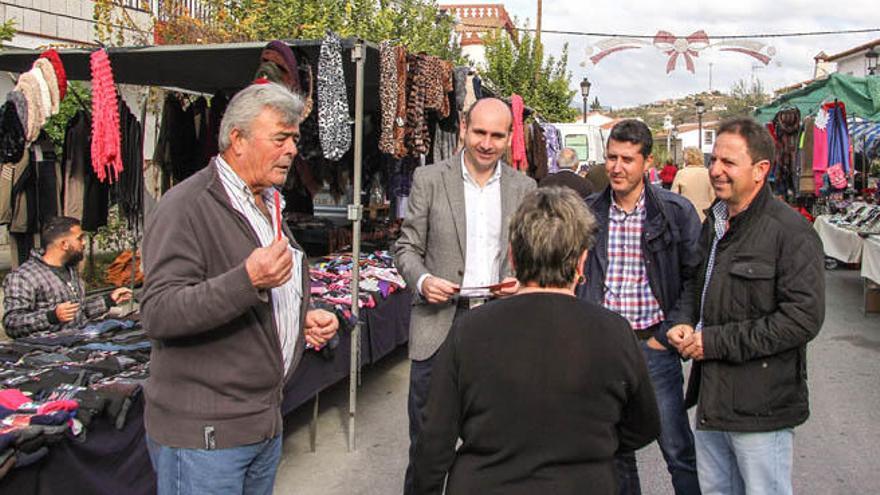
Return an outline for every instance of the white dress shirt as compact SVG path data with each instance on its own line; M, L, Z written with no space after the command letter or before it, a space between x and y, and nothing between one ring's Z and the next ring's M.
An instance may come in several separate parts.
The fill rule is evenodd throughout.
M274 319L282 352L285 376L288 371L292 361L298 336L302 298L302 265L305 253L289 246L294 260L291 279L284 285L271 289ZM266 217L259 208L249 187L222 158L217 156L217 167L222 183L234 208L245 217L257 235L261 246L268 247L273 243L277 235L275 222ZM269 212L274 212L276 207L272 187L262 192L264 202ZM281 203L278 207L284 209L284 200L279 196Z
M504 257L500 244L502 219L501 208L501 162L496 164L494 173L482 188L469 173L462 153L461 158L461 168L464 188L466 225L466 256L462 287L481 287L498 283L500 270ZM476 297L490 294L488 290L469 291L465 290L460 294L464 296ZM417 288L421 294L423 280L431 274L423 274L417 282Z

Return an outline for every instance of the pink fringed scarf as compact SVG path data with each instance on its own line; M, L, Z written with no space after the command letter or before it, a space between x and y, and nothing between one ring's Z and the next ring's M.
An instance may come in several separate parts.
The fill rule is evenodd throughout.
M92 136L91 149L93 169L101 182L116 181L124 168L121 160L118 100L109 59L107 53L102 49L92 53L90 57L90 64L92 79Z
M526 151L523 122L524 103L522 97L516 94L511 94L511 107L513 115L512 154L512 164L515 169L522 171L528 171L528 164L526 156Z

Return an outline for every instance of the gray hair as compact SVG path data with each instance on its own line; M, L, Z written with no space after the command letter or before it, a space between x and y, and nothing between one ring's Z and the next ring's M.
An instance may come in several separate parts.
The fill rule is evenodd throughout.
M582 198L567 187L547 187L534 190L525 197L510 221L509 236L513 260L518 278L522 283L533 282L542 287L564 288L569 286L575 278L579 256L593 245L597 221Z
M230 101L221 122L219 131L218 142L220 152L226 151L231 144L230 135L235 128L246 136L250 133L252 124L262 112L266 108L272 109L280 115L285 125L296 125L303 119L304 103L302 97L275 83L267 83L265 84L253 84L238 92Z
M559 153L557 157L557 163L560 168L570 169L574 169L578 165L579 161L577 153L574 149L570 148L563 148Z

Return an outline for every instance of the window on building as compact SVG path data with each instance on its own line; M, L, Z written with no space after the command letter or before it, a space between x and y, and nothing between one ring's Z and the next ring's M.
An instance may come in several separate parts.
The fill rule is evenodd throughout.
M705 130L704 133L704 145L710 145L710 146L714 144L715 132L714 130Z

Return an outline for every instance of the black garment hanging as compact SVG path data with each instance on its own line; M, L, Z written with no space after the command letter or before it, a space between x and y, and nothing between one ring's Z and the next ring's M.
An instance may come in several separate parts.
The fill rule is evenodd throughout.
M139 229L139 221L142 211L143 173L142 132L140 123L122 99L120 99L119 104L122 162L123 160L123 170L114 186L114 196L119 205L121 213L126 220L129 230L137 233Z

